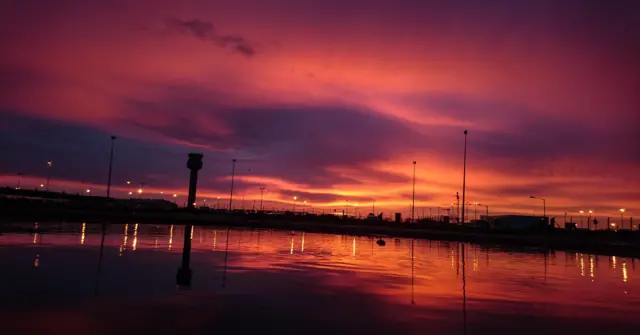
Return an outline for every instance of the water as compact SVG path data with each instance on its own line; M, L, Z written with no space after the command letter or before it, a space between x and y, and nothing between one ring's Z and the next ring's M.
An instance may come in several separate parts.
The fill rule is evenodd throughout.
M497 247L423 240L385 238L386 246L378 246L373 238L267 230L233 230L195 227L193 231L190 267L193 272L190 287L176 286L176 272L181 267L184 226L129 225L121 225L108 225L100 258L102 237L100 225L55 225L49 233L6 233L0 236L0 333L5 334L63 334L166 333L193 334L254 332L288 334L368 334L507 334L602 334L614 332L635 332L640 324L637 315L640 310L640 283L635 259L565 252L545 253L534 250L509 251Z

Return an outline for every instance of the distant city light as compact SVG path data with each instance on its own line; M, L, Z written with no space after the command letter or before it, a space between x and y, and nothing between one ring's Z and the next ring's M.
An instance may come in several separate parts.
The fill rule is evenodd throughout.
M86 189L86 193L90 193L91 191L91 189Z
M44 184L40 184L40 187L43 188L44 186Z
M130 191L127 193L130 195L132 195L132 192Z
M142 188L139 188L137 191L137 193L141 194L143 192Z
M128 180L127 179L126 184L130 185L131 183L132 182Z
M177 196L177 194L173 194L173 198L176 198Z
M620 208L619 212L620 211L622 213L624 213L626 211L625 208Z

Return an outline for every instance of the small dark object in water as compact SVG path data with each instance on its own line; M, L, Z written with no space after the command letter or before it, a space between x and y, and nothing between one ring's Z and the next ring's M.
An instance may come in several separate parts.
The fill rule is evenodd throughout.
M376 243L380 246L385 246L386 244L386 243L383 239L379 239Z

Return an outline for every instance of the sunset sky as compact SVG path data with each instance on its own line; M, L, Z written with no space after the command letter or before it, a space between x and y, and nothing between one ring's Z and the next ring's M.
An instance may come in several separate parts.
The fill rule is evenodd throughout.
M127 196L126 180L147 183L145 193L186 193L188 175L186 160L188 151L204 152L204 167L200 174L200 199L228 198L232 158L237 159L235 197L259 198L262 185L267 199L292 202L293 195L317 207L342 208L346 201L369 208L373 199L380 210L408 212L411 201L412 161L417 161L416 208L450 207L462 185L463 131L468 128L467 201L488 204L492 212L541 213L541 203L528 196L545 197L551 214L592 210L600 215L616 215L621 207L636 215L640 204L640 35L640 1L572 0L460 0L456 1L398 0L241 0L219 1L120 0L100 1L64 0L4 0L0 6L0 148L0 185L15 186L20 172L25 187L37 187L47 176L47 161L53 161L51 189L78 192L91 186L96 194L104 194L109 158L110 135L117 135L113 177L114 195Z

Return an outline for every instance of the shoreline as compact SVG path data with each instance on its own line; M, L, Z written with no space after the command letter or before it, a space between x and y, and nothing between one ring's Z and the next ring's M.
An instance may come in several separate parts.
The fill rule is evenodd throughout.
M302 232L336 234L359 236L374 236L388 238L408 238L437 240L501 246L584 252L595 254L640 257L640 232L603 230L597 231L554 229L543 231L499 230L446 224L433 225L384 222L363 220L331 218L331 220L312 216L282 216L272 217L262 214L247 214L220 212L189 212L185 211L147 212L92 212L68 211L15 211L3 213L0 223L0 232L4 231L7 223L29 223L38 222L43 224L56 222L75 223L130 223L153 224L188 224L202 226L257 229L293 230Z

